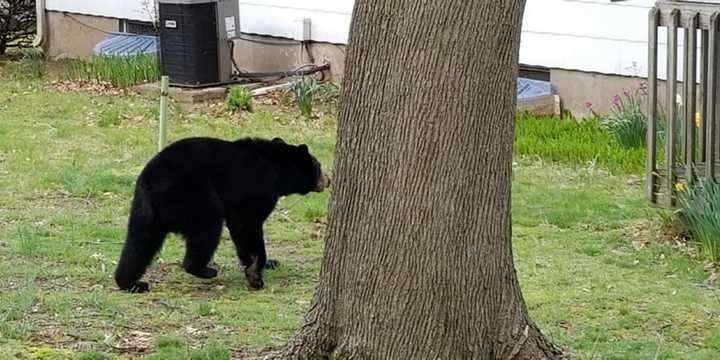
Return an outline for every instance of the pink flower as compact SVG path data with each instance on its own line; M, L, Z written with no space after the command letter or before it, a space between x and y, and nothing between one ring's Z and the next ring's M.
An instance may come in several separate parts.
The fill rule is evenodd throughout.
M612 100L613 105L619 105L621 101L621 99L620 95L615 95Z
M645 81L641 82L640 81L639 88L640 92L644 95L647 95L648 93L648 86L647 82L643 82Z
M630 97L630 93L626 90L625 91L624 89L623 94L625 97Z
M588 102L585 103L585 107L589 110L593 110L592 109L593 104L592 103L588 101Z

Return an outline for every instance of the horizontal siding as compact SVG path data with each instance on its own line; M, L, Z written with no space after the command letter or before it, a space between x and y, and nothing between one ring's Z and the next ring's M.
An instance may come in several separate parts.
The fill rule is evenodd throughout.
M145 9L144 0L94 0L90 1L70 0L46 0L46 6L47 10L70 12L82 14L135 20L148 21L151 19L151 13ZM149 3L153 4L155 0L150 0Z
M291 9L303 11L307 11L310 10L315 12L334 13L344 15L351 15L353 9L354 1L352 0L240 0L240 5L250 5L261 6L273 9Z
M307 0L301 1L279 0L257 0L253 1L240 1L240 17L242 32L249 33L262 34L302 40L303 34L303 18L311 18L311 36L313 40L318 41L336 43L347 43L353 4L354 0Z
M616 3L598 0L528 0L524 17L520 59L521 63L556 68L625 75L645 75L647 71L647 29L648 13L654 3L652 0L636 0ZM665 67L661 65L660 73L665 74ZM664 47L659 50L664 53Z
M612 2L608 0L528 0L522 26L525 31L563 34L569 36L576 36L586 38L594 38L613 39L623 42L627 41L634 42L647 40L647 23L648 13L654 4L655 0L635 0L620 2Z

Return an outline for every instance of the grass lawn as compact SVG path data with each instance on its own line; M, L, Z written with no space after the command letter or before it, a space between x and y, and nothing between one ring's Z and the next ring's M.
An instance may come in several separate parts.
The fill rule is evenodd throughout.
M283 199L269 221L266 230L269 255L282 261L282 267L267 272L265 291L248 292L226 231L214 261L221 270L218 279L202 281L184 273L178 265L183 252L182 239L169 237L159 259L147 273L153 290L143 295L126 294L115 289L111 274L123 241L134 178L156 150L156 103L134 96L100 96L49 90L42 81L27 78L0 66L0 359L95 359L114 358L183 359L222 359L256 353L283 343L299 324L310 299L319 270L328 193ZM545 162L541 157L517 157L513 183L514 245L517 269L531 315L546 333L579 359L720 359L720 289L703 284L707 277L702 263L654 239L658 216L642 198L642 185L624 165L616 175L603 171L601 161L578 165ZM336 124L332 115L308 122L288 110L273 106L257 105L255 113L231 116L211 106L185 107L173 106L169 131L170 141L194 135L233 138L244 136L282 137L293 143L306 142L326 168L331 168Z

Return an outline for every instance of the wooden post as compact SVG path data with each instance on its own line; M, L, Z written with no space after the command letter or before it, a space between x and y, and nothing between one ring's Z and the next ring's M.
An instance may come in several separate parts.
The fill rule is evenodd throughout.
M688 54L689 46L689 29L683 26L683 14L681 14L680 26L683 27L683 51L680 55L682 59L683 78L682 83L682 97L684 104L683 113L678 113L678 120L683 119L684 121L679 125L682 135L680 140L681 160L682 158L681 164L686 163L688 156L688 128L687 124L689 111L689 80L688 82L689 58Z
M695 138L696 124L695 119L697 95L697 70L697 37L698 17L698 13L692 13L689 19L688 26L685 30L687 40L685 44L685 62L686 66L685 71L684 81L686 89L686 105L685 156L685 171L686 181L691 185L694 181L694 168L696 159L695 152Z
M700 88L701 93L700 98L699 110L701 117L700 127L698 133L698 153L700 162L706 162L706 128L707 104L709 99L707 98L708 92L708 40L709 32L706 30L702 30L701 33L702 36L701 41L701 51L700 80L701 83Z
M670 18L668 30L667 82L667 123L665 131L666 141L666 148L665 155L667 174L667 188L669 199L669 204L671 207L675 206L676 197L675 148L676 143L675 136L675 132L677 113L677 104L676 99L678 94L677 83L678 30L679 18L679 10L675 9L670 12Z
M717 102L716 95L717 97L718 66L718 62L717 58L718 54L718 17L720 13L713 13L710 18L710 24L708 46L709 44L708 55L708 80L706 102L707 113L705 117L706 128L705 169L705 176L707 181L714 180L716 158L715 157L715 144L717 140L715 136Z
M650 202L654 204L657 203L657 143L657 119L658 115L657 106L657 100L658 92L657 88L658 54L658 33L659 11L656 7L649 11L649 45L648 80L648 120L647 139L646 143L647 149L647 162L646 166L647 186L646 194Z
M718 181L718 164L720 164L720 99L717 99L720 95L720 12L714 14L716 15L714 23L711 23L711 28L716 34L714 40L711 44L715 49L713 61L715 70L714 73L714 96L708 103L709 107L714 105L715 110L713 118L708 120L712 123L714 134L712 136L712 142L714 146L713 158L709 160L713 162L712 171L712 176L707 180L714 181Z
M159 132L158 147L158 151L161 151L165 147L167 140L167 114L168 106L169 84L169 76L162 76L161 81L160 113L159 122Z

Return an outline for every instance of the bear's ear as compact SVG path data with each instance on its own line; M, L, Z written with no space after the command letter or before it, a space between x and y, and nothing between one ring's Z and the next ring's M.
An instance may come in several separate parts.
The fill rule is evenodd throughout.
M309 150L307 146L308 145L302 144L300 146L299 144L299 149L307 153L309 153Z
M285 142L284 140L278 137L274 138L272 140L273 143L280 143L284 144Z

